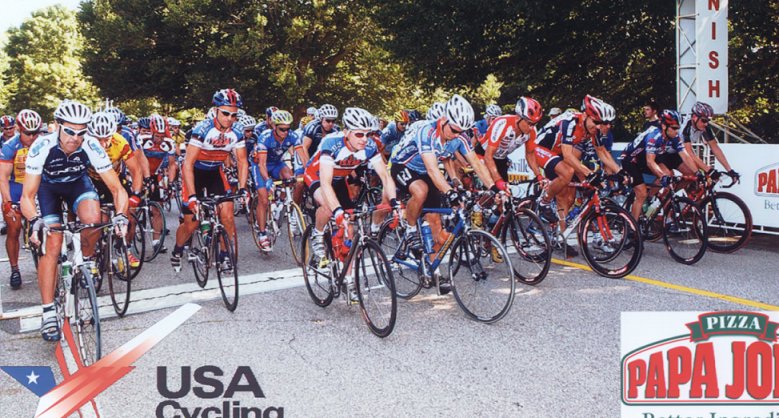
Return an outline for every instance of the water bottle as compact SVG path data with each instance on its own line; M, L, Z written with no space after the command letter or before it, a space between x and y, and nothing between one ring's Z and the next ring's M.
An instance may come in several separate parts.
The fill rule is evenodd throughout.
M653 197L651 203L648 207L646 211L646 216L648 219L652 219L655 214L660 207L661 203L660 201L657 197Z
M434 242L431 229L429 223L425 220L422 224L420 229L425 253L429 254L433 253Z
M75 314L75 310L74 303L72 303L72 299L74 296L71 290L72 288L72 279L73 275L72 268L72 262L66 259L61 265L61 274L63 281L63 286L65 290L65 297L66 301L65 306L65 315L72 318Z
M211 224L210 219L206 218L205 218L201 220L200 225L200 229L202 233L204 236L210 232L211 228Z
M577 206L574 206L569 212L565 222L569 223L572 222L579 214L581 211L581 207Z
M471 213L471 218L472 226L478 228L482 226L483 218L482 210L481 206L477 203L476 203L473 208L472 215Z

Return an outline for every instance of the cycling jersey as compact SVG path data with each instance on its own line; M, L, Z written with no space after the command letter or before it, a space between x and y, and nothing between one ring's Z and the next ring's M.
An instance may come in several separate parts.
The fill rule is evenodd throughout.
M532 129L528 134L523 134L515 129L521 118L517 115L506 115L495 118L484 135L481 137L480 142L483 148L498 148L492 158L496 160L501 159L507 159L509 154L527 142L527 147L530 152L535 151L536 130Z
M299 140L293 131L289 131L285 139L280 142L276 139L274 130L266 130L258 139L255 148L253 159L256 162L256 156L264 154L267 155L267 162L271 163L282 162L284 154L291 148L296 148L300 147Z
M201 149L194 166L197 169L209 171L215 171L220 169L228 155L235 149L245 148L245 143L243 133L235 124L225 132L223 132L216 128L214 120L206 120L196 126L192 133L192 137L189 144Z
M171 133L171 139L174 141L177 146L181 144L186 142L186 138L184 134L180 131L176 134Z
M312 142L307 151L309 156L312 156L317 150L324 137L327 135L341 131L338 125L333 125L333 130L329 132L325 132L320 119L315 119L307 124L303 132L303 137L301 137L301 145L305 137L309 137L312 141Z
M133 154L129 144L121 134L115 133L108 141L108 145L104 149L111 163L113 169L117 174L122 175L124 174L124 161L130 158ZM93 181L101 181L99 176L91 166L88 170L89 175Z
M138 142L149 162L149 168L151 173L155 173L160 168L164 169L168 167L169 157L175 157L176 144L170 137L165 137L158 142L154 139L152 135L140 135L138 138Z
M545 148L555 155L562 156L562 144L583 147L585 142L591 141L593 146L598 147L602 146L598 135L590 136L587 132L584 126L585 114L578 112L566 112L551 121L537 134L536 145Z
M653 126L640 134L625 149L622 153L620 159L629 161L642 167L646 167L646 155L650 154L658 156L665 153L680 153L683 149L683 145L678 136L674 138L664 139L661 130Z
M25 164L29 151L29 147L25 147L22 143L19 135L18 134L4 143L0 152L0 163L13 164L10 180L11 183L23 184L25 175Z
M254 133L255 137L259 138L265 131L269 129L269 127L266 121L261 121L255 126L254 131Z
M67 156L59 146L58 132L47 135L40 137L31 145L26 164L25 172L28 174L41 175L43 183L64 183L73 182L85 176L88 165L92 165L96 173L104 173L112 169L111 161L102 146L97 139L85 135L81 148Z
M314 183L319 181L320 163L327 160L333 164L333 180L344 178L360 166L366 166L369 162L375 165L383 163L381 155L374 141L368 140L365 150L350 150L346 143L345 134L341 132L326 136L322 142L320 149L314 155L307 164L305 171L305 180L307 185L310 186Z
M490 125L485 118L481 120L477 121L474 126L474 127L478 132L480 137L485 135Z
M469 138L466 135L462 134L447 142L444 146L444 151L439 157L440 160L450 159L454 159L457 152L464 156L473 151Z
M416 122L409 127L409 132L398 145L391 159L392 165L401 164L420 174L425 174L427 170L422 159L421 154L432 153L438 158L444 153L445 146L441 141L441 130L445 119L442 118L436 121L420 121Z
M696 129L692 120L692 117L688 117L682 125L682 127L679 133L684 143L689 143L700 144L704 142L716 141L716 138L711 127L707 125L705 129L701 131Z
M136 140L136 135L131 128L122 125L120 135L126 140L130 147L132 151L139 149Z
M387 149L391 152L394 147L401 141L405 134L405 131L398 131L396 122L390 122L385 128L382 132L381 137L381 141L385 149Z

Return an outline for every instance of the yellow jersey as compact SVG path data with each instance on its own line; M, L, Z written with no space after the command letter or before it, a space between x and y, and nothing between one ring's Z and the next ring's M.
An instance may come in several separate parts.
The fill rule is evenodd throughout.
M133 152L127 140L120 133L114 133L113 135L105 147L105 150L111 162L114 171L119 175L124 174L124 162L132 156ZM96 180L100 179L99 175L90 167L89 172L90 177Z

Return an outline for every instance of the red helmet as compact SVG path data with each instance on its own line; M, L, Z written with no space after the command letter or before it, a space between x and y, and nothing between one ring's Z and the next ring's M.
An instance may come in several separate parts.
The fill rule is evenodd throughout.
M586 115L591 117L598 122L612 122L615 118L615 111L613 107L601 100L590 95L586 95L582 104L582 109Z
M533 124L539 123L543 115L543 109L539 102L531 98L521 96L516 105L515 110L516 114L520 116L523 119Z
M168 128L167 123L167 119L158 114L153 114L149 117L150 121L150 127L153 134L161 134L168 135Z
M17 122L21 127L24 131L33 132L39 131L42 126L42 120L39 114L32 110L28 109L24 109L17 114L16 119Z

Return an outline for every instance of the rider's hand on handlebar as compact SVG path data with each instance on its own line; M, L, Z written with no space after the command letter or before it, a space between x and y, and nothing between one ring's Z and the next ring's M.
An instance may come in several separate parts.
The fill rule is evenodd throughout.
M198 202L197 195L195 194L191 194L193 195L190 195L187 202L187 206L190 211L194 214L197 214L198 210Z
M127 232L127 228L129 221L126 215L119 213L112 218L112 222L115 228L117 235L121 237L125 237Z
M37 216L29 221L29 226L30 240L33 244L37 246L41 244L39 237L40 233L43 229L45 225L43 219Z
M734 180L739 181L740 179L740 174L735 171L735 170L732 169L727 172L727 175L734 179Z
M673 177L671 176L662 176L661 178L661 182L660 182L662 187L668 187L669 185L673 183Z
M445 196L450 207L459 207L459 206L461 202L461 197L460 193L456 190L455 189L451 189L447 191Z

